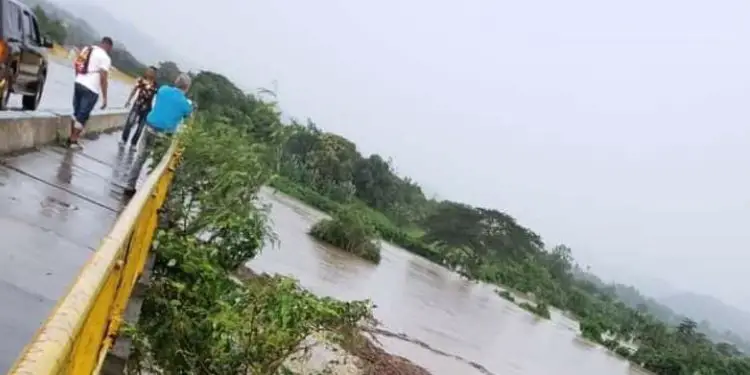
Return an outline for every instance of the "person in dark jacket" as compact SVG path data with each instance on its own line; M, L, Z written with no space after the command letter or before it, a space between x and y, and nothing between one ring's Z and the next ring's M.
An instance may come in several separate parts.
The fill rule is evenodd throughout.
M134 126L136 126L135 131L130 139L131 149L135 150L137 144L142 133L147 116L151 109L154 97L158 88L155 80L156 76L156 68L151 65L146 71L142 77L138 78L124 106L129 108L132 100L135 95L135 101L127 118L120 143L122 145L127 144Z
M155 96L153 109L147 115L142 144L131 170L123 193L127 196L132 196L136 191L136 185L143 166L158 139L171 137L182 123L190 117L193 112L192 102L186 94L191 84L191 79L189 75L183 73L178 76L173 86L169 85L164 85L159 88Z

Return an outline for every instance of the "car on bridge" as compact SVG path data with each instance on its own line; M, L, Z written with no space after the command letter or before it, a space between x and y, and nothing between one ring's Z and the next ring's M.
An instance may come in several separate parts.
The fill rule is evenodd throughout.
M24 110L36 110L41 100L47 76L48 62L45 49L53 47L52 42L41 34L38 20L32 9L17 0L0 0L0 66L0 110L7 110L10 94L22 95L22 106Z

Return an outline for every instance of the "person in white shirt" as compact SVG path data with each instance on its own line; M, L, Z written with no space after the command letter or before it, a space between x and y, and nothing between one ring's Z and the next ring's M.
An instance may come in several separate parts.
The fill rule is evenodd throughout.
M102 101L102 109L106 108L108 96L108 75L111 68L111 59L109 55L114 43L110 37L104 37L98 45L85 47L74 63L76 74L73 98L73 113L71 121L71 134L69 140L69 148L80 148L79 139L89 117L100 97Z

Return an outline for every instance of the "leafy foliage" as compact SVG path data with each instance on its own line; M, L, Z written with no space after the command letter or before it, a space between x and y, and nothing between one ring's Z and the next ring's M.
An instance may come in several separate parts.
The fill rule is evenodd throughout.
M49 2L42 1L34 6L34 11L38 19L41 33L47 36L53 41L62 45L70 45L80 47L98 43L102 37L84 20L74 16L57 5ZM115 36L110 36L115 38L115 45L110 54L113 66L125 74L132 76L141 76L147 67L135 57L123 46L118 43Z
M369 224L357 210L350 207L346 207L341 209L335 214L333 219L320 221L313 226L310 233L313 237L331 244L345 250L377 263L379 263L381 257L379 245L374 242L377 234L374 227Z
M193 96L203 110L195 124L185 135L185 155L167 205L167 226L158 236L157 280L145 307L147 319L135 333L143 353L142 362L169 374L189 373L197 368L202 373L239 374L273 374L287 354L300 349L301 339L312 333L349 325L370 314L367 303L344 303L311 296L288 279L272 278L239 283L231 277L232 270L254 255L268 236L264 216L253 196L265 182L334 215L333 220L317 224L312 233L329 242L360 251L376 235L456 271L468 278L503 285L530 297L535 303L522 306L538 315L547 317L551 306L568 312L579 320L581 335L656 373L670 375L696 374L733 375L750 374L750 360L732 343L711 341L706 325L683 318L626 286L605 284L575 263L571 249L563 245L547 246L539 235L518 223L513 217L499 210L427 198L417 183L397 175L388 160L378 155L362 156L352 142L319 129L314 123L282 125L276 104L247 94L217 73L201 72L194 76Z
M170 85L174 83L174 82L181 72L181 71L177 64L171 61L167 61L163 62L160 62L157 66L156 82L160 85Z
M271 181L274 187L327 212L338 212L343 207L357 207L362 219L349 225L360 225L361 221L369 222L381 238L450 268L468 278L502 285L529 296L536 303L520 305L541 317L549 317L549 307L554 307L570 313L579 320L582 335L647 368L661 374L750 374L750 361L735 344L742 341L712 331L706 322L697 325L685 324L686 318L643 296L631 287L605 283L576 265L570 248L564 245L547 246L539 235L518 223L513 217L499 210L450 201L439 201L427 198L419 186L408 178L396 175L389 160L379 155L362 156L352 142L340 136L324 132L312 120L303 125L296 122L290 125L282 148L278 176ZM312 233L320 238L323 232L335 232L339 240L347 228L334 227L335 220L319 224Z
M125 48L117 45L115 40L115 46L110 53L110 56L112 61L112 65L120 71L132 77L137 77L143 75L147 67L146 65L141 62Z
M293 279L277 276L260 276L241 281L234 275L272 236L267 225L265 210L257 199L257 191L272 177L280 127L278 118L273 129L262 116L277 113L273 105L247 96L246 108L253 110L245 116L256 121L245 124L221 115L226 112L207 96L206 107L179 136L183 151L163 213L162 222L153 246L157 258L138 325L128 330L136 346L131 371L161 374L247 374L268 375L284 373L284 361L292 355L306 350L306 339L313 335L324 334L332 337L354 330L362 320L371 318L371 305L368 301L346 302L316 296L302 288ZM211 85L224 85L213 73L200 72L196 77L196 90L212 90ZM166 142L154 151L157 156L167 148ZM258 123L270 126L258 133Z
M46 36L56 43L63 44L67 37L67 30L64 24L59 20L50 18L42 8L43 7L37 5L33 10L37 18L41 34Z
M527 302L520 302L518 306L542 318L550 319L550 314L548 306L544 303L534 304Z

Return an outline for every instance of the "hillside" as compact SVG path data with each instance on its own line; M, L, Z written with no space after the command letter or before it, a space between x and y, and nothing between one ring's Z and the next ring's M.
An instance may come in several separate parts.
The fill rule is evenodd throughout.
M691 293L681 293L661 298L659 302L669 307L674 311L678 311L696 321L708 321L714 329L723 332L729 331L742 337L750 338L750 313L729 305L713 297Z
M148 35L126 22L124 22L115 17L104 9L94 4L72 2L64 4L66 11L75 14L81 19L85 19L87 23L101 35L109 35L116 39L118 46L128 50L140 60L149 65L155 64L161 61L176 60L170 55L169 49L159 44Z
M75 15L71 12L53 3L43 0L22 0L31 7L39 6L44 12L49 19L61 22L65 28L65 40L61 42L66 45L80 46L93 44L99 41L103 35L96 30L93 26L83 19ZM111 54L113 66L123 73L132 76L140 75L147 66L133 55L123 44L118 44L118 35L112 34L110 35L115 41L115 47Z
M626 305L637 310L646 310L667 324L674 326L680 324L686 316L698 323L698 330L716 341L730 341L750 353L750 346L744 341L750 341L750 313L741 310L728 305L715 298L689 293L680 293L671 291L669 286L657 280L649 280L641 281L640 289L647 291L643 293L633 287L605 282L592 275L581 272L579 278L590 282L606 292L608 296L615 297ZM114 66L119 69L133 75L139 74L144 67L143 60L150 64L171 59L167 50L156 43L149 36L130 25L119 20L97 5L74 3L64 9L57 5L44 0L23 0L32 5L40 5L51 17L62 21L67 29L66 44L81 45L95 42L104 34L112 36L116 42L116 49L112 54ZM222 82L221 87L227 86L226 82ZM651 299L645 295L657 297Z
M33 8L39 5L49 17L53 19L62 21L66 28L67 32L66 43L75 45L86 44L90 43L99 35L94 28L81 18L77 17L70 12L53 3L43 0L20 0L24 3Z
M697 323L697 330L717 342L730 342L746 353L750 353L750 332L747 328L750 321L750 314L726 304L714 298L690 293L675 293L668 297L654 298L648 296L632 286L605 282L595 275L580 269L575 269L574 273L577 278L591 282L613 298L617 299L632 309L648 312L666 324L672 326L678 326L687 318Z

